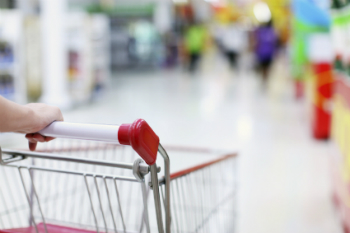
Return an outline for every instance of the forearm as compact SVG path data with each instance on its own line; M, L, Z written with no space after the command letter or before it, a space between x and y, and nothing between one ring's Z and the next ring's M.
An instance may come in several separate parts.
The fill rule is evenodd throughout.
M32 151L36 149L37 142L46 142L55 139L50 137L45 137L36 132L38 132L54 121L63 121L63 117L61 112L58 107L48 105L40 103L32 103L25 105L20 105L10 101L0 96L0 132L15 132L24 133L29 142L29 147Z
M29 130L30 131L31 126L34 122L33 121L35 120L33 116L34 115L33 111L29 108L25 106L17 104L6 99L0 96L0 132L25 132Z

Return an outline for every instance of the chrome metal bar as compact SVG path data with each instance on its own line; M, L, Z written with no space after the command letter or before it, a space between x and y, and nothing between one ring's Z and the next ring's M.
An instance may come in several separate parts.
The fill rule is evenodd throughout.
M164 209L165 209L165 204L166 206L165 202L165 198L164 194L165 186L164 188L160 182L159 183L160 195L161 203Z
M159 182L160 191L160 195L163 205L164 207L165 205L165 201L164 192L162 187L160 183Z
M159 233L164 233L163 223L162 216L161 202L160 197L158 179L158 171L156 163L155 162L152 166L151 164L151 178L153 189L154 198L156 213L157 220L158 230Z
M7 203L2 192L2 189L0 189L0 196L2 200L3 203L3 207L4 205L6 211L5 212L8 216L10 228L13 228L13 222L11 216L8 212L8 210ZM1 219L1 215L0 217Z
M184 176L184 178L186 181L186 189L188 194L187 198L189 201L189 203L193 203L194 205L195 201L193 198L193 194L191 189L189 188L191 187L189 183L190 183L189 175L188 174ZM192 208L190 211L191 221L191 223L189 227L189 231L191 231L192 228L195 229L196 218L195 213L194 215ZM191 200L188 199L192 198L191 199ZM194 227L191 226L193 225Z
M67 199L65 203L63 205L61 211L62 219L63 217L64 216L66 212L67 206L69 206L69 202L68 204L69 199ZM68 185L69 187L70 182L69 182L70 180L68 174L67 173L65 176L65 179L62 179L65 185L64 186L66 189Z
M235 160L232 160L233 173L233 177L232 182L234 183L230 185L233 185L234 189L233 189L236 194L237 190L237 172L237 162L236 158ZM237 222L237 220L235 216L237 214L237 210L238 202L236 197L233 201L233 205L236 207L233 210L233 225L232 230L234 233L236 228Z
M105 226L106 233L108 232L108 229L106 220L104 212L102 203L101 196L99 188L97 181L97 180L96 176L92 177L94 178L94 182L96 187L97 195L99 203L101 214L102 214L103 222Z
M84 207L83 211L79 211L78 209L78 212L80 212L79 221L81 223L83 223L84 219L84 212L85 214L88 210L88 205L84 205L86 199L89 198L88 195L84 195L84 193L82 193L80 204L80 206L84 206ZM89 150L84 150L86 151L82 151L83 157L88 157L89 155ZM85 218L88 217L86 214ZM80 166L79 162L78 165Z
M104 177L107 179L115 179L119 180L135 182L140 182L133 177L117 176L101 174L84 172L77 172L69 170L61 169L46 168L35 166L31 166L11 165L6 165L4 166L19 168L24 168L34 170L46 171L53 172L69 174L76 175L93 177L95 176L99 178L103 178Z
M61 161L72 162L87 164L102 166L116 167L126 169L132 169L134 164L130 163L120 163L109 161L98 160L94 159L90 159L74 157L48 153L43 153L24 151L19 151L6 149L2 149L2 153L0 153L0 158L1 162L5 160L2 159L2 154L6 154L14 156L21 156L34 158L45 159L49 159Z
M32 189L36 198L38 205L38 206L40 212L44 227L45 231L45 233L48 233L46 224L45 219L41 206L39 197L36 190L34 182L33 175L31 171L31 169L29 169L29 173L32 184Z
M30 209L30 226L32 222L33 223L35 228L36 233L39 233L37 226L37 225L34 218L33 217L33 206L31 204L30 198L26 187L25 184L21 170L21 169L19 166L18 169L20 176L21 180L25 193Z
M20 161L24 160L26 158L23 156L12 156L6 159L1 160L0 164L4 165L7 164Z
M0 224L1 228L5 228L6 226L5 227L2 219L0 216Z
M173 187L171 188L172 196L172 204L174 211L173 211L175 222L174 220L175 224L173 224L174 228L178 231L176 232L179 232L179 223L178 212L175 200L174 189ZM172 184L172 186L175 186L174 183L170 183ZM175 227L176 225L176 229Z
M80 205L78 206L83 206L83 209L81 211L77 210L79 214L78 220L79 218L78 222L81 224L83 223L84 215L82 214L86 213L85 209L88 207L85 205L84 204L87 197L86 194L85 196L83 192L82 192L80 201Z
M62 182L64 182L62 178L61 179L59 175L56 175L54 180L53 182L58 185L61 186L62 184ZM57 215L59 215L58 211L55 211L52 207L53 214L53 218L56 218ZM56 140L52 141L56 144L57 144ZM62 204L63 206L64 202L62 199ZM62 168L63 167L62 163L60 167ZM49 160L48 163L50 163Z
M121 222L122 220L123 232L125 233L127 231L126 224L124 220L124 215L122 209L122 205L121 205L119 189L123 190L124 182L121 182L119 186L117 184L116 180L114 180L114 184L117 197L118 205L118 210L120 214ZM126 149L125 147L121 147L121 151L118 154L119 158L117 159L122 159L126 157ZM121 175L124 175L126 172L127 171L123 169L121 172Z
M116 179L114 179L114 184L117 196L117 198L119 209L120 214L122 222L124 233L126 232L126 227L124 219L121 205L119 191L117 186Z
M30 201L30 205L32 205L33 207L34 203L34 199L33 186L30 186L30 195L29 193ZM33 159L31 159L31 164L32 166L35 165L35 160ZM29 168L27 168L30 173L31 173L35 172L33 170L29 170ZM29 217L34 218L33 214L32 216Z
M179 217L180 215L181 220L181 224L180 225L182 229L182 230L179 231L183 232L184 230L183 231L185 224L185 218L184 220L185 214L183 213L185 213L183 209L183 201L180 194L179 189L178 180L179 179L175 180L174 186L176 186L176 190L178 198L179 204L178 204L180 212Z
M216 190L214 200L219 200L220 198L219 194L221 193L221 190L219 190L221 186L220 185L220 179L219 180L217 179L214 181L219 185L216 185ZM220 215L218 214L214 215L216 216L216 219L217 223L220 223L221 220ZM221 231L222 231L222 227L221 224L219 224L220 230ZM221 177L217 177L219 178Z
M133 185L129 185L128 187L128 191L129 195L127 195L127 201L125 201L127 204L127 208L124 209L125 220L126 218L127 220L132 218L135 216L130 216L130 215L132 211L131 207L130 209L129 207L133 204L132 195L134 193L133 188L134 190L134 186ZM120 190L125 190L123 189L122 189Z
M68 218L72 219L76 218L77 215L74 214L77 208L78 210L79 208L78 204L80 199L79 198L80 195L76 194L75 196L74 194L74 198L72 206L71 204L70 217ZM74 192L75 194L78 189L77 188L79 184L78 177L79 176L76 176L72 177L72 182L71 180L72 185L76 188L76 190L74 190ZM78 165L77 167L76 165L75 170L77 170Z
M213 183L213 179L212 172L213 168L212 166L208 168L208 174L207 172L208 177L210 177L209 181L210 183L210 187L208 189L208 198L211 204L210 208L212 208L214 205L215 204L211 201L216 199L213 198L213 191L215 188L213 185L214 181Z
M217 213L221 207L225 204L227 204L227 201L235 197L235 193L233 192L234 193L230 193L223 198L209 213L203 220L201 224L197 227L196 232L200 230L209 220L212 214ZM222 228L222 226L225 224L220 224ZM219 215L219 221L220 219L222 220ZM219 224L218 225L219 227Z
M109 208L112 220L115 233L117 233L117 229L115 220L113 212L113 210L110 197L109 191L107 183L106 178L103 178L104 183L107 197Z
M43 184L52 184L52 176L39 176L40 180L41 179L40 183ZM46 185L45 190L45 192L43 193L47 194L47 197L51 196L51 192L55 191L49 186L51 185ZM47 205L44 205L44 212L48 215L46 216L51 216L51 213L53 208L48 208L51 206ZM32 165L34 165L34 161L32 163ZM56 184L58 183L53 183ZM33 158L32 161L33 160L34 160Z
M7 175L4 168L0 168L2 175L1 175L4 179L4 181L8 191L9 191L10 195L11 203L16 203L15 200L13 193L13 191L11 187L13 187L13 186L9 184L9 179L8 181ZM23 225L23 221L21 221L22 223ZM22 220L24 219L19 218Z
M201 169L200 172L202 175L201 174L202 180L202 190L201 195L202 193L201 197L202 195L202 210L203 218L202 220L203 222L206 215L206 213L205 206L207 203L205 199L206 194L207 194L205 190L205 179L204 174L205 168L203 169Z
M165 231L166 233L170 233L171 229L171 217L170 198L170 160L168 155L166 151L162 146L163 145L159 144L158 149L159 153L160 153L164 160L164 166L165 186Z
M91 210L93 214L94 219L96 228L96 232L99 233L99 229L96 215L93 204L93 202L91 197L91 193L89 187L87 179L87 176L84 175L84 179L86 186L90 202L91 206Z
M188 207L186 203L186 200L188 197L187 198L184 192L183 182L185 182L184 176L181 180L182 180L181 186L180 190L182 190L181 194L182 194L183 203L184 207L184 213L186 214L184 214L186 222L187 230L188 232L190 228L189 220L190 222L189 217L190 214L189 213ZM186 215L187 213L187 217Z
M67 213L66 216L71 220L73 220L75 216L74 213L76 209L80 209L76 207L79 199L78 198L79 195L73 195L72 199L71 197L70 200L71 204L69 205L70 209L69 211L70 215L69 217ZM69 182L69 186L70 184L69 190L73 189L74 191L74 187L78 187L78 181L77 176L72 176ZM74 168L69 168L72 170L77 171L79 166L79 163L74 163L76 164L69 164L68 166ZM67 188L68 190L68 187Z
M194 188L195 186L196 181L193 181L194 178L192 176L194 175L190 176L189 177L190 182L191 180L190 189L191 187L191 192L195 210L194 216L195 216L194 228L195 230L197 226L199 221L200 221L199 219L199 215L197 211L198 204L198 200L199 201L195 192L196 192L196 188Z
M149 220L148 209L147 198L148 200L147 195L148 197L147 193L145 181L141 182L142 195L144 207L143 215L143 219L145 223L146 227L146 229L147 233L150 233L150 227Z

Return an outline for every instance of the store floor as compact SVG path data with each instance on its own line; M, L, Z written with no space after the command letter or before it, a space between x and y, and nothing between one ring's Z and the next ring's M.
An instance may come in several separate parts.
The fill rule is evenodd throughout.
M315 141L311 138L309 122L305 105L302 101L297 101L293 98L292 85L289 79L287 62L281 58L275 65L268 86L264 87L257 75L246 67L239 71L230 71L224 61L215 55L204 59L202 68L196 75L190 75L181 70L170 70L115 74L107 93L100 102L74 110L65 112L65 121L103 123L111 124L129 122L139 118L145 118L160 137L162 144L188 145L233 150L239 152L238 169L238 188L237 233L279 233L283 232L332 233L341 232L340 224L331 200L331 184L329 167L330 143L326 141Z

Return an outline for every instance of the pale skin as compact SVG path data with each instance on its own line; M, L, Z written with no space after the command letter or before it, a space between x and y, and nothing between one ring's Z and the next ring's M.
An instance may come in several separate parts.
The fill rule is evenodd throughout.
M54 121L63 121L63 117L61 112L58 107L48 105L40 103L32 103L24 105L20 105L10 101L0 96L0 132L14 132L26 134L26 138L28 139L29 143L29 149L34 151L38 142L45 142L55 139L51 137L46 137L41 135L37 132L44 128L48 125Z

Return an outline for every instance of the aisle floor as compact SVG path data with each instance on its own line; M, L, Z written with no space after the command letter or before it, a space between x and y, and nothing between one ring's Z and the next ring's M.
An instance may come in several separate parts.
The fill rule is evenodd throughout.
M203 60L203 67L196 75L190 75L180 69L172 70L119 73L114 75L108 92L99 102L73 110L65 112L65 121L111 124L130 122L138 118L145 118L160 137L162 144L198 146L239 151L238 167L237 233L279 233L283 232L332 233L341 232L340 224L331 200L331 184L329 168L329 142L324 141L318 142L311 139L310 126L304 103L293 99L292 84L287 75L286 60L279 60L275 65L268 87L263 86L257 74L245 67L238 71L231 71L223 60L215 56Z

